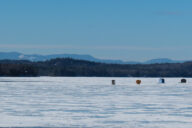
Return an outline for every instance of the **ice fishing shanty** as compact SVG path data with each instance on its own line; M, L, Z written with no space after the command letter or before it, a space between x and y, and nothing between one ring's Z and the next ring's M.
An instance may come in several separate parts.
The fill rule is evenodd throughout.
M141 80L136 80L136 84L140 85L141 84Z
M112 85L115 85L116 84L115 80L112 80Z
M181 79L181 83L187 83L187 80L185 79Z
M164 78L160 78L159 81L159 83L164 84L165 83L165 79Z

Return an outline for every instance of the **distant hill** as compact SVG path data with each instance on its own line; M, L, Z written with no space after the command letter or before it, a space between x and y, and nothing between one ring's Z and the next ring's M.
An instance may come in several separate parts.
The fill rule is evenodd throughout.
M127 61L118 60L100 59L94 57L90 55L86 55L72 54L60 54L44 55L34 54L30 55L17 52L0 52L0 60L6 60L4 59L13 60L27 60L36 62L37 61L44 61L53 59L58 58L69 58L81 60L85 60L90 61L103 63L112 64L145 64L166 63L182 63L186 61L178 61L165 58L155 59L149 60L145 62Z
M161 58L159 59L155 59L149 60L143 63L146 64L153 64L160 63L158 64L167 63L182 63L187 61L185 61L171 60L172 59L165 58Z

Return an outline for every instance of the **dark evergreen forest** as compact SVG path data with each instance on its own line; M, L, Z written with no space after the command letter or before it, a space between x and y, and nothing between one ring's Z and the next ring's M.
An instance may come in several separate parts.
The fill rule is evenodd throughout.
M1 60L0 63L0 76L54 76L87 76L94 77L92 76L103 77L192 77L192 62L179 63L175 63L171 64L170 63L160 64L113 64L97 63L88 61L80 60L76 60L68 58L57 58L59 59L54 59L47 61L37 62L33 62L21 60L22 61L16 60Z

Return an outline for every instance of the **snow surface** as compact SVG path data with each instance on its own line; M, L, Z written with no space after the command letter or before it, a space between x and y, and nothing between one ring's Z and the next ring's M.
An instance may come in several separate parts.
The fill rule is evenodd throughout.
M113 78L81 77L54 77L20 78L0 77L0 127L118 127L141 128L192 128L192 79L187 77L188 83L185 84L179 83L181 78L165 78L166 84L158 84L159 78ZM141 79L142 81L140 86L135 83L136 79ZM116 85L111 85L111 80L116 80Z

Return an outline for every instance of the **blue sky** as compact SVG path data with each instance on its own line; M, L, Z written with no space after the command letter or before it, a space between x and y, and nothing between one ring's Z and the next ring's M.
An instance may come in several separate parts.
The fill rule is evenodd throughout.
M89 54L99 58L130 60L137 60L142 61L154 58L170 58L180 60L192 60L192 15L191 0L29 0L0 0L0 51L16 51L31 54L31 53L42 54L67 53L84 54Z

